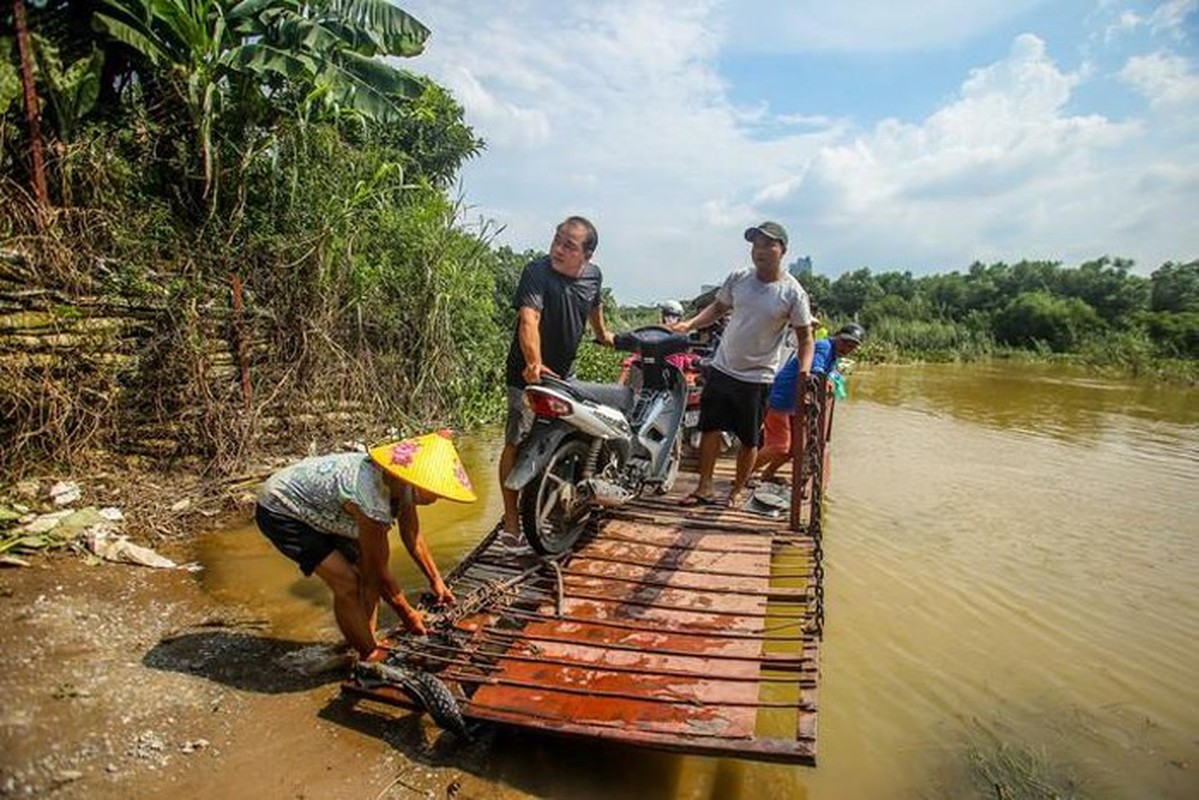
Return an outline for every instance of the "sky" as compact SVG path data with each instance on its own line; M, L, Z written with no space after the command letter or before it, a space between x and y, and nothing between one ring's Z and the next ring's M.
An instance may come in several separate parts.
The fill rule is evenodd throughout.
M555 225L578 213L594 221L601 239L594 259L621 305L689 298L750 261L743 229L771 218L788 228L790 244L785 261L808 255L816 272L835 278L848 270L909 271L916 275L967 270L972 262L1051 260L1070 267L1105 255L1133 259L1135 273L1147 275L1165 262L1199 259L1199 0L925 0L913 4L888 0L466 0L397 0L433 31L423 54L400 65L450 88L486 149L461 170L462 223L518 250L547 250Z

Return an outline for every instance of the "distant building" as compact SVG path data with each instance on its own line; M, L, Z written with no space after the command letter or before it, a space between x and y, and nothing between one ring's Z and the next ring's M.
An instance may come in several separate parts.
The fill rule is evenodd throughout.
M801 279L811 275L813 271L812 260L810 256L801 256L787 266L788 272L794 277Z

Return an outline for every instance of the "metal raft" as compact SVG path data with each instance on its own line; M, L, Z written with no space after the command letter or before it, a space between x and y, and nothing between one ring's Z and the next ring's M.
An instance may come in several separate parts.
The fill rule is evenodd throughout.
M789 510L751 501L744 511L715 506L681 507L677 503L694 485L694 475L682 473L672 494L645 497L595 516L575 550L554 560L502 550L491 533L446 578L460 601L454 608L426 615L435 635L417 638L397 634L386 639L396 658L436 673L455 695L465 717L580 737L607 739L681 752L815 765L818 658L824 616L820 521L833 398L824 385L810 386L793 427L801 442L787 476L799 472L801 492L792 492ZM346 691L409 708L418 706L398 685L363 686L351 680L342 686ZM727 492L734 471L731 458L717 464L717 490Z

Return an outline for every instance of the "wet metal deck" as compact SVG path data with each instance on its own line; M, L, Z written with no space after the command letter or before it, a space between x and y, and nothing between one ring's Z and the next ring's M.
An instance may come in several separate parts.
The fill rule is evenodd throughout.
M458 698L464 716L565 735L613 740L684 752L803 764L815 764L819 627L823 617L818 523L789 530L787 510L772 516L714 506L683 508L677 503L694 484L694 475L683 473L671 495L645 497L598 517L573 552L553 562L499 550L490 535L447 577L460 602L454 611L432 622L443 629L453 628L453 639L439 644L398 636L389 640L398 655L414 656L434 670ZM412 707L407 694L389 686L363 688L349 681L346 690L382 701ZM733 464L723 459L717 469L717 490L727 493Z

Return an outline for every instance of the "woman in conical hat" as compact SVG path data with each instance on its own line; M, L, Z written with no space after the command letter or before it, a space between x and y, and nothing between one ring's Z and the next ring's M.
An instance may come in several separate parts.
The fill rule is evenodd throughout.
M377 446L366 453L356 452L310 457L273 474L264 485L256 509L256 524L280 551L298 564L304 575L317 575L332 591L336 622L349 643L364 660L383 656L375 638L375 615L380 597L388 603L411 633L426 633L422 617L407 601L388 569L390 527L396 521L402 543L426 577L438 603L452 603L455 599L440 574L421 533L417 508L442 498L472 503L476 496L447 430Z

